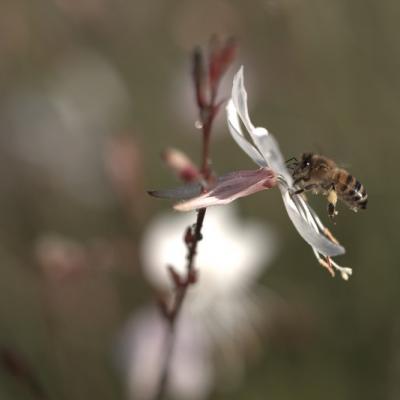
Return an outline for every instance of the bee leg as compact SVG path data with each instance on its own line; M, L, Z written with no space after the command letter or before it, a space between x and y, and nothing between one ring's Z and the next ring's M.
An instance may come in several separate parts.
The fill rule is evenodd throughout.
M298 178L294 180L293 185L294 186L295 186L299 184L301 182L302 178Z
M303 187L303 188L298 190L293 193L298 194L300 194L304 192L304 191L308 191L314 189L315 189L319 186L314 184L310 184Z
M331 219L333 219L338 213L336 210L337 198L337 194L334 188L333 188L329 191L327 199L328 201L328 214Z
M333 203L328 203L328 213L330 218L333 219L334 217L337 213L337 210L336 212L335 207Z

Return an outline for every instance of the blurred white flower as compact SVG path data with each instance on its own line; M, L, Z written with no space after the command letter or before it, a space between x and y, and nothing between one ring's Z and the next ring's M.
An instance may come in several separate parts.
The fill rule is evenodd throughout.
M88 252L85 247L76 242L62 236L53 234L47 234L40 237L35 244L35 254L38 264L47 279L53 282L63 282L69 277L79 274L88 269L90 264Z
M192 298L203 302L208 297L247 289L249 285L253 283L263 269L271 260L275 254L276 240L271 228L255 221L243 222L238 219L236 209L231 206L208 209L202 231L203 239L199 242L196 262L200 276L199 282L190 290ZM172 290L173 285L166 266L171 265L180 274L185 274L186 262L185 256L187 251L183 238L183 233L187 227L195 222L194 213L175 215L167 214L158 217L150 223L143 239L142 248L142 258L145 276L152 285L161 291Z
M42 84L20 92L15 91L4 107L5 119L10 125L4 130L12 133L0 139L1 144L15 159L27 164L31 172L39 174L42 180L44 175L58 188L66 192L74 198L92 205L102 205L110 202L109 188L105 185L102 167L102 153L105 139L119 129L121 119L131 108L131 99L117 70L102 57L88 50L82 49L62 58Z
M142 184L143 172L143 149L133 135L128 131L119 134L111 136L104 146L104 163L105 171L115 193L118 197L122 205L129 215L135 219L142 218L145 205L141 197L144 196Z
M121 352L122 360L126 373L128 394L130 399L141 400L154 398L159 382L162 368L165 362L166 340L169 328L167 323L161 316L160 311L155 308L147 307L140 311L129 320L122 334L122 343ZM204 398L212 388L214 369L211 357L211 339L199 329L199 321L186 315L180 318L176 332L174 351L171 357L169 367L169 379L168 386L173 398L195 400Z
M233 206L208 209L202 232L203 238L199 243L196 266L199 272L199 281L189 288L177 324L174 353L171 361L168 390L174 399L205 399L213 386L215 375L214 357L218 354L220 361L225 362L226 371L238 373L243 369L243 358L250 346L259 344L261 326L268 311L264 301L266 292L255 285L256 280L275 255L277 247L277 239L272 229L253 221L240 221ZM163 363L166 337L168 326L158 310L147 308L131 319L124 331L121 349L124 355L129 391L133 399L150 399L155 393ZM185 274L187 248L183 241L183 231L195 221L194 215L181 214L159 216L149 225L142 242L142 259L145 276L154 288L165 293L172 293L173 286L166 266L172 265L177 272ZM237 384L240 380L239 373L233 381Z

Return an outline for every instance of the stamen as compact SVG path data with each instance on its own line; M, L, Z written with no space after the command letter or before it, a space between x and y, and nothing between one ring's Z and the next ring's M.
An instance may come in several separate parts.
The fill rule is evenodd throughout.
M313 249L315 255L320 265L327 269L333 278L335 277L335 272L333 268L332 267L332 263L330 258L328 256L326 259L321 257L317 251Z
M340 266L331 259L331 263L333 267L341 273L341 275L342 279L347 281L352 274L352 269L347 267L342 267Z
M317 259L320 264L321 265L329 271L332 277L335 277L335 273L334 269L335 269L340 272L341 276L343 280L347 281L352 274L352 269L347 267L343 267L334 262L332 258L328 257L324 257L319 254L314 248L313 251Z

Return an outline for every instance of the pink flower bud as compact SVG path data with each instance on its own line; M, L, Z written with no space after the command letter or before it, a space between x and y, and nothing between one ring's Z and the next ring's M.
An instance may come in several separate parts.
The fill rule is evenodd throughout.
M181 179L185 182L191 182L199 180L201 176L199 170L189 158L182 152L176 149L172 148L166 148L162 154L162 158L166 165Z

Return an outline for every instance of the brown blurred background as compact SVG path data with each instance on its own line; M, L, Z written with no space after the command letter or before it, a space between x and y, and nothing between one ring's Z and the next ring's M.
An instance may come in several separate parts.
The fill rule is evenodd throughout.
M0 7L0 343L3 361L0 373L0 399L35 399L44 391L49 399L121 399L126 395L121 376L112 359L115 336L128 315L153 296L141 275L138 251L142 232L153 214L171 205L146 197L145 188L172 186L177 182L163 166L158 155L167 146L178 146L198 161L200 137L193 124L197 118L190 78L190 50L196 45L206 45L212 33L237 36L240 48L237 62L224 81L221 94L228 97L233 72L244 63L252 121L266 127L276 135L287 158L311 150L329 155L351 171L368 188L370 209L357 215L342 207L333 230L348 252L339 262L355 269L350 282L331 278L314 260L311 252L290 225L277 191L264 192L240 201L240 214L267 221L278 230L282 250L261 282L278 293L289 304L284 316L279 316L257 361L248 367L243 384L231 394L216 390L212 399L400 399L400 275L396 249L399 241L398 174L400 111L400 5L397 1L341 0L168 1L89 0L2 0ZM222 112L215 127L212 148L213 167L218 173L254 167L229 136ZM325 201L313 197L312 203L325 218ZM31 374L38 383L26 384Z

